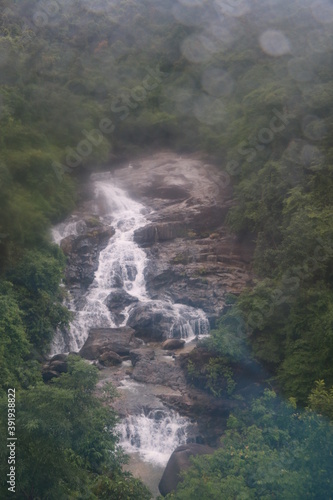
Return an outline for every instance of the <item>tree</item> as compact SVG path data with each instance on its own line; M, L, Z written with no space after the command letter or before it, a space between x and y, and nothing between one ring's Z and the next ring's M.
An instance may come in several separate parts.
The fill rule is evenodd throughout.
M229 418L227 431L221 441L222 446L212 455L192 459L193 465L184 476L184 481L180 483L176 492L167 496L176 500L196 500L207 498L218 500L222 498L257 499L269 499L274 498L284 500L330 498L333 493L333 466L332 462L333 426L312 412L299 412L293 403L282 402L273 391L266 391L263 397L254 401L250 410Z
M60 249L54 246L49 252L35 251L28 251L15 267L8 273L8 277L14 285L18 303L22 312L22 316L30 342L37 348L41 350L47 350L56 328L62 327L68 323L70 316L69 310L62 305L63 296L59 284L63 274L64 266L64 257Z
M331 420L333 420L333 388L331 385L330 389L327 389L324 380L317 380L315 385L310 394L308 400L309 408L327 417Z
M13 295L12 285L9 283L1 283L0 291L0 387L4 389L15 386L19 382L24 371L24 363L26 355L30 352L30 344L29 344L22 319L22 314Z
M121 468L124 459L121 452L117 450L117 438L114 428L117 420L115 413L108 404L104 404L94 393L98 376L96 368L89 365L78 357L68 357L68 372L48 385L41 383L17 393L16 408L16 425L17 447L16 470L16 494L18 498L68 499L73 498L96 498L92 488L99 480L101 489L103 484L122 482L123 498L135 498L139 500L139 496L130 496L133 490L145 491L143 486L129 476L123 475ZM1 447L1 477L6 479L7 459L7 449ZM6 398L1 399L2 430L5 437L7 424L5 419L7 403ZM7 498L7 486L3 478L0 488L2 498ZM104 471L108 473L112 479L103 478Z

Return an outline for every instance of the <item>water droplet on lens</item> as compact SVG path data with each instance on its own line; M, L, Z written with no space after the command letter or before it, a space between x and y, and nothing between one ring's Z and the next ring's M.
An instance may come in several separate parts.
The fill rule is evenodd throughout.
M329 38L325 32L326 31L321 29L319 30L313 30L308 33L307 36L308 43L311 49L315 52L326 52L329 48L332 43Z
M210 67L203 72L202 79L202 85L205 90L212 96L219 97L229 95L233 92L234 84L232 77L227 72L216 67Z
M300 82L307 82L312 80L314 76L310 63L307 59L303 58L292 58L288 63L288 70L291 77Z
M204 2L205 4L205 0L179 0L179 2L183 5L187 6L188 7L192 7L201 6Z
M224 103L220 99L216 99L209 96L204 95L199 98L195 104L194 109L194 114L198 120L209 125L212 125L223 122L225 120L226 114Z
M275 30L266 30L260 37L260 45L263 51L269 55L274 56L281 56L290 53L291 47L288 39L281 31Z
M319 22L323 24L328 24L333 23L333 4L328 0L317 0L311 5L311 9L313 17Z
M240 17L247 13L251 10L250 4L249 4L248 0L216 0L215 3L217 8L222 14L233 17Z
M1 45L3 46L0 46L0 67L6 64L7 61L9 57L9 48L5 46Z
M316 164L320 164L323 158L322 154L319 149L315 146L308 144L307 144L303 146L301 153L301 159L302 163L306 166L310 166Z
M181 50L184 56L191 62L196 63L200 63L208 61L213 53L217 51L218 49L217 45L213 41L202 35L192 35L185 39L181 46Z
M305 137L311 140L316 141L322 140L326 136L327 130L324 120L321 119L313 115L307 115L302 122L302 130Z

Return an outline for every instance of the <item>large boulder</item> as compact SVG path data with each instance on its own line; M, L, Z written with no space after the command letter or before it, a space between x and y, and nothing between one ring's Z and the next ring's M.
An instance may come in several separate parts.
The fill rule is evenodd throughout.
M172 350L179 349L183 348L185 344L185 340L181 339L171 338L173 339L167 339L167 340L163 342L162 347L163 350Z
M129 316L127 323L130 327L134 328L140 337L157 340L161 340L168 337L172 323L172 319L171 311L166 308L164 304L152 302L140 303L131 310Z
M121 328L101 328L91 329L89 332L88 338L79 353L81 357L91 360L96 360L105 352L112 351L121 356L128 355L130 351L141 346L142 345L142 341L134 337L134 329L127 327L123 327Z
M129 314L127 325L133 328L140 337L156 341L165 340L168 338L180 338L195 334L202 333L198 330L202 328L205 320L208 326L207 321L199 311L185 305L179 304L172 304L166 301L152 300L152 301L141 303L134 305Z
M214 453L214 449L209 446L195 443L188 443L188 444L179 446L172 454L165 469L159 485L159 490L162 495L165 496L175 490L179 482L182 481L181 473L187 470L191 465L190 456L207 455Z
M56 371L52 370L45 370L43 369L42 373L42 377L44 382L47 382L53 379L54 378L58 378L60 375L60 373Z
M162 359L160 358L151 358L148 356L143 356L136 360L133 371L131 375L133 379L139 382L144 383L169 386L174 389L184 389L186 385L186 382L184 374L182 370L175 360L170 357Z
M184 236L187 232L186 227L183 223L177 222L164 222L162 223L156 223L150 224L139 229L135 231L134 236L134 241L140 245L146 247L158 242L173 240L178 237Z
M113 366L118 365L122 363L122 359L118 354L113 351L108 350L104 352L99 356L98 360L102 366Z
M137 298L129 294L123 289L117 289L110 294L105 300L105 304L106 304L108 308L112 313L113 318L118 325L123 322L125 318L123 314L121 314L126 307L134 303L138 302Z
M149 362L154 359L155 355L155 351L153 349L139 348L140 349L135 349L131 351L130 352L130 359L133 366L134 366L139 362Z
M53 357L43 364L42 369L42 376L44 381L46 382L52 379L52 378L59 377L61 373L65 373L68 371L67 360L67 354L58 354Z

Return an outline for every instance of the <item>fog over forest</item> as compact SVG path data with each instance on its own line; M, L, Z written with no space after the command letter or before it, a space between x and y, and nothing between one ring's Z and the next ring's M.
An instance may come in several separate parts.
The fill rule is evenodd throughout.
M170 499L330 499L333 492L333 1L323 0L0 0L0 429L0 497L23 499L146 499L162 497Z

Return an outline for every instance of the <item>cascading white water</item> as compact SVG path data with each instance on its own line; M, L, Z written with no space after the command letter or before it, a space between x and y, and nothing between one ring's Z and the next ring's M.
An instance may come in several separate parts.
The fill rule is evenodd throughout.
M145 216L147 209L141 204L133 200L121 189L116 186L111 177L95 179L95 191L96 211L105 223L114 227L115 233L99 256L99 264L92 283L77 307L75 300L69 300L68 307L74 312L75 317L70 326L70 335L69 350L78 351L83 345L91 328L113 327L126 325L130 318L132 309L138 305L148 310L154 323L154 314L163 319L164 335L171 337L175 336L190 340L196 336L209 334L209 323L204 312L183 304L174 304L170 301L152 300L147 293L144 272L148 262L146 254L134 241L134 231L150 223ZM138 453L143 460L160 466L165 466L171 454L177 446L186 443L189 420L164 407L148 411L143 409L142 397L141 403L132 415L124 419L118 426L121 446L129 453ZM123 324L119 325L106 303L108 297L119 292L120 289L135 298L136 305L127 305L122 312ZM53 230L53 238L58 244L65 236L84 234L85 222L72 217L69 222L58 225ZM64 339L57 335L53 346L52 353L64 352Z
M193 436L193 425L188 418L180 416L178 413L167 408L154 393L156 386L149 384L143 384L126 378L121 381L121 385L117 388L122 395L120 402L120 407L122 407L122 413L128 414L116 428L119 435L121 447L128 453L135 454L140 457L140 461L146 462L164 468L172 452L179 446L186 443L189 436ZM170 388L158 386L157 394L170 394ZM125 405L122 406L121 401L126 401Z
M122 326L126 325L132 305L126 307L123 312L124 322L118 326L106 304L107 297L121 288L128 294L133 296L152 310L159 310L169 323L169 331L165 333L170 337L176 336L189 340L199 335L207 335L209 331L209 323L204 312L183 304L174 304L170 301L153 300L149 298L146 288L144 273L145 268L148 262L146 254L134 241L134 232L149 223L145 215L147 209L140 203L131 199L125 191L115 186L111 177L95 181L95 192L96 206L103 218L104 222L110 224L115 230L115 235L111 237L105 249L100 252L98 269L85 297L84 304L79 310L75 310L74 302L70 302L70 309L75 313L75 317L70 326L70 351L77 351L82 347L91 328L97 328ZM68 224L58 225L53 231L53 236L56 242L60 242L62 238L71 234L77 235L81 232L78 221L71 219ZM54 353L64 344L56 338L52 352Z
M72 235L76 236L85 230L85 225L84 221L76 220L78 218L72 217L70 221L66 223L61 223L56 226L52 229L52 236L55 243L60 244L61 240L68 236Z
M178 413L168 410L157 409L136 415L132 415L126 418L117 426L117 430L120 436L120 443L126 453L139 453L142 459L156 465L165 466L176 447L186 443L187 437L188 419L181 417Z
M170 331L170 337L174 337L179 331L181 339L190 340L195 337L204 336L209 334L210 328L209 323L204 311L190 307L179 304L173 304L173 309L175 318Z
M100 252L98 269L95 274L94 280L89 289L85 299L85 305L81 310L76 312L75 318L71 324L71 349L77 351L83 346L91 327L116 327L112 314L105 303L106 298L121 285L126 292L142 301L148 299L145 287L144 272L147 259L145 253L133 240L134 231L146 225L147 221L143 214L145 207L139 203L129 198L124 191L116 187L109 181L95 181L95 197L105 203L106 219L115 230L115 234L110 240L105 249Z

